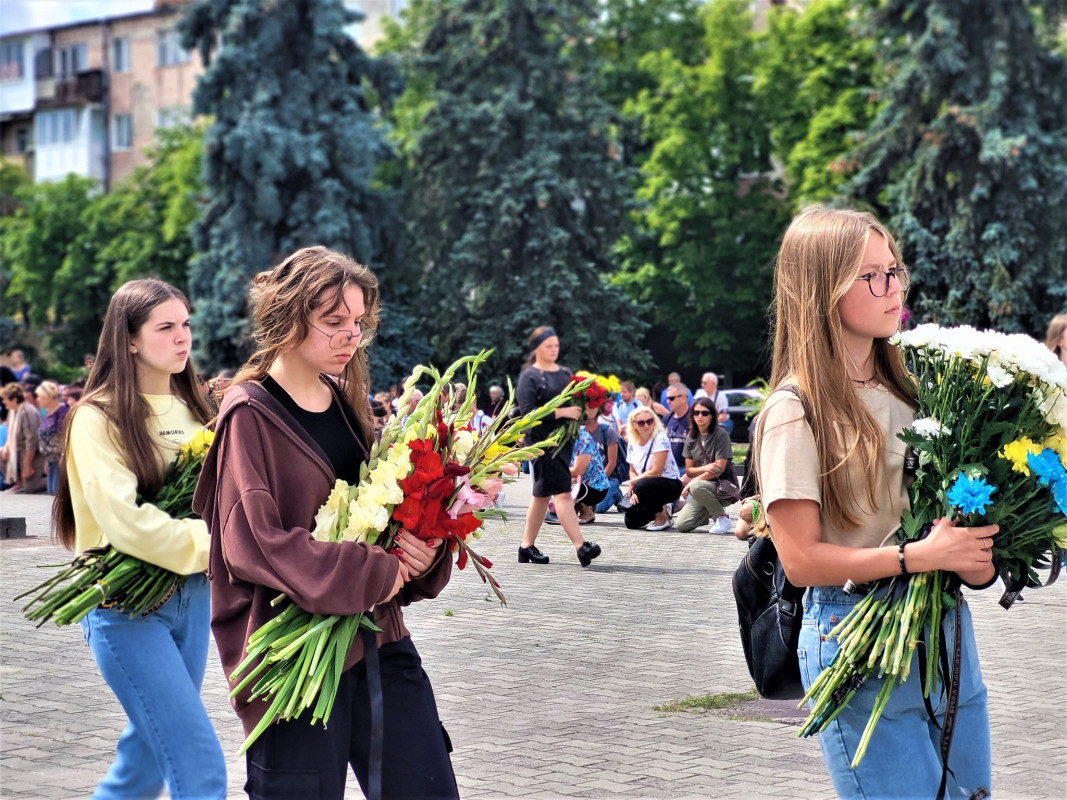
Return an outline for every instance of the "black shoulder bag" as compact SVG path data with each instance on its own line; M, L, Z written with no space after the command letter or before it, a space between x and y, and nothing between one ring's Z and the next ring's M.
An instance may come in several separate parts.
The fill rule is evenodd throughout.
M739 630L747 667L759 694L767 699L797 699L803 695L797 651L802 619L804 588L792 586L786 577L773 542L769 537L758 537L750 541L749 550L734 573L732 586L738 613ZM785 390L791 391L801 399L806 419L810 419L809 407L795 386L783 386Z

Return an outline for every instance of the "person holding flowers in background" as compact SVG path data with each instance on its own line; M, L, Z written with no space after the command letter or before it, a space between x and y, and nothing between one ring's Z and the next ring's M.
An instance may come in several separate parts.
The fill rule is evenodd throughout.
M188 302L181 292L160 280L148 279L127 282L113 296L106 312L94 368L86 384L84 398L68 416L66 454L60 461L58 490L53 507L53 530L61 544L77 552L107 546L183 576L161 606L134 617L116 607L97 606L80 621L84 636L104 677L129 718L118 742L115 759L93 795L95 799L156 797L165 785L171 798L226 798L225 756L200 698L209 642L208 531L201 519L174 519L152 503L163 484L166 467L177 455L180 447L201 433L210 415L189 356L192 346Z
M573 450L570 472L573 479L582 479L577 494L574 498L574 506L580 525L595 522L595 508L606 498L610 485L603 456L599 447L593 438L593 431L600 433L600 428L608 428L607 424L598 422L597 408L587 407L583 410L584 421Z
M372 272L346 256L323 247L307 247L254 278L250 294L257 350L237 374L220 410L214 445L206 461L193 503L211 529L212 628L231 689L249 637L282 610L271 603L281 592L310 614L352 616L367 612L380 632L356 636L348 650L328 725L311 725L312 709L269 725L247 748L248 793L251 798L343 797L349 764L365 793L391 797L457 797L457 787L431 685L403 619L401 606L439 594L450 578L452 561L438 539L423 542L404 530L397 534L398 555L364 542L318 540L311 533L316 514L340 478L356 486L375 437L366 391L369 375L366 352L379 318L378 284ZM270 705L264 698L250 700L251 686L244 686L232 700L247 736L262 721Z
M671 446L661 422L649 406L641 406L630 413L627 424L628 434L627 456L631 480L625 490L629 504L624 513L625 524L628 529L646 528L654 531L665 530L673 524L672 505L680 497L683 487L680 471L671 451Z
M937 519L927 538L898 546L896 534L910 499L903 475L906 448L896 434L912 425L915 389L899 351L887 341L897 330L909 276L891 234L868 213L812 207L800 213L787 230L777 258L772 378L773 392L760 415L753 447L763 510L755 526L762 535L772 535L789 581L807 588L798 652L805 689L831 663L838 648L834 627L861 599L863 593L843 590L846 580L858 585L897 575L939 570L956 573L964 583L981 589L996 579L991 548L997 525L966 528L950 519ZM945 710L945 695L929 697L936 720L927 713L920 679L897 685L861 763L851 766L883 680L872 673L820 734L820 747L837 793L842 797L936 797L943 772L937 738ZM986 691L980 671L970 614L963 602L961 617L962 662L948 796L962 797L990 784L991 760Z
M527 512L522 540L518 550L518 563L548 564L550 559L536 547L535 542L548 510L549 500L553 500L558 521L573 544L580 564L585 568L602 553L599 545L585 541L580 529L571 494L571 458L574 447L574 439L568 439L553 450L547 450L532 462L532 497ZM531 332L526 346L530 354L526 367L520 374L516 390L516 400L522 414L529 414L564 391L572 381L572 371L557 364L560 341L552 327L540 326ZM529 445L546 439L557 429L582 418L582 407L577 404L557 407L551 416L527 434L526 441Z

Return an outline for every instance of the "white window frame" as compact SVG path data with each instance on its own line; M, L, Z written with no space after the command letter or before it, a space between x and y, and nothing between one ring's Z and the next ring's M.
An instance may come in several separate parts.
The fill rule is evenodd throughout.
M180 37L176 29L161 29L157 31L156 44L156 57L157 67L161 67L184 64L189 62L191 58L190 52L184 49L180 43Z
M128 37L117 37L111 40L111 55L110 71L117 73L122 73L129 72L131 68L130 57L130 41Z
M124 114L116 114L111 117L111 147L113 151L126 151L132 149L133 143L132 115L128 113Z
M0 42L0 81L14 81L21 80L26 76L25 59L25 48L23 40Z
M36 141L38 146L67 144L76 140L79 134L80 118L76 109L67 108L48 111L38 112L35 122L36 132Z
M55 64L55 77L70 77L87 69L87 43L81 42L63 46L56 49Z

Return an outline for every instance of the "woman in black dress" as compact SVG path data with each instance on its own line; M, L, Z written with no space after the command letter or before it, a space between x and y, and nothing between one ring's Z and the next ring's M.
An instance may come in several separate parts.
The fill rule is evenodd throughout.
M573 441L568 441L554 454L549 450L532 462L533 488L521 545L518 550L518 563L546 564L550 560L534 544L548 508L549 498L553 498L559 522L575 546L579 562L585 567L602 552L600 546L584 540L573 505L570 469ZM540 326L531 333L527 346L530 357L518 380L517 399L520 410L524 415L544 404L564 390L572 376L571 371L558 365L559 340L552 327ZM577 405L558 408L526 437L528 445L542 440L570 420L579 420L582 411Z

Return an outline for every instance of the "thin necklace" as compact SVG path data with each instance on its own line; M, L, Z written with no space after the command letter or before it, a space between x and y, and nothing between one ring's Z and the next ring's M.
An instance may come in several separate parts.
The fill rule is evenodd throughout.
M170 393L171 402L167 409L161 412L156 412L151 410L151 404L150 407L150 415L157 417L163 416L169 413L173 408L175 400L176 394Z
M858 379L852 378L851 380L856 383L861 384L864 389L869 389L874 387L867 385L876 379L876 374L872 374L868 379Z

